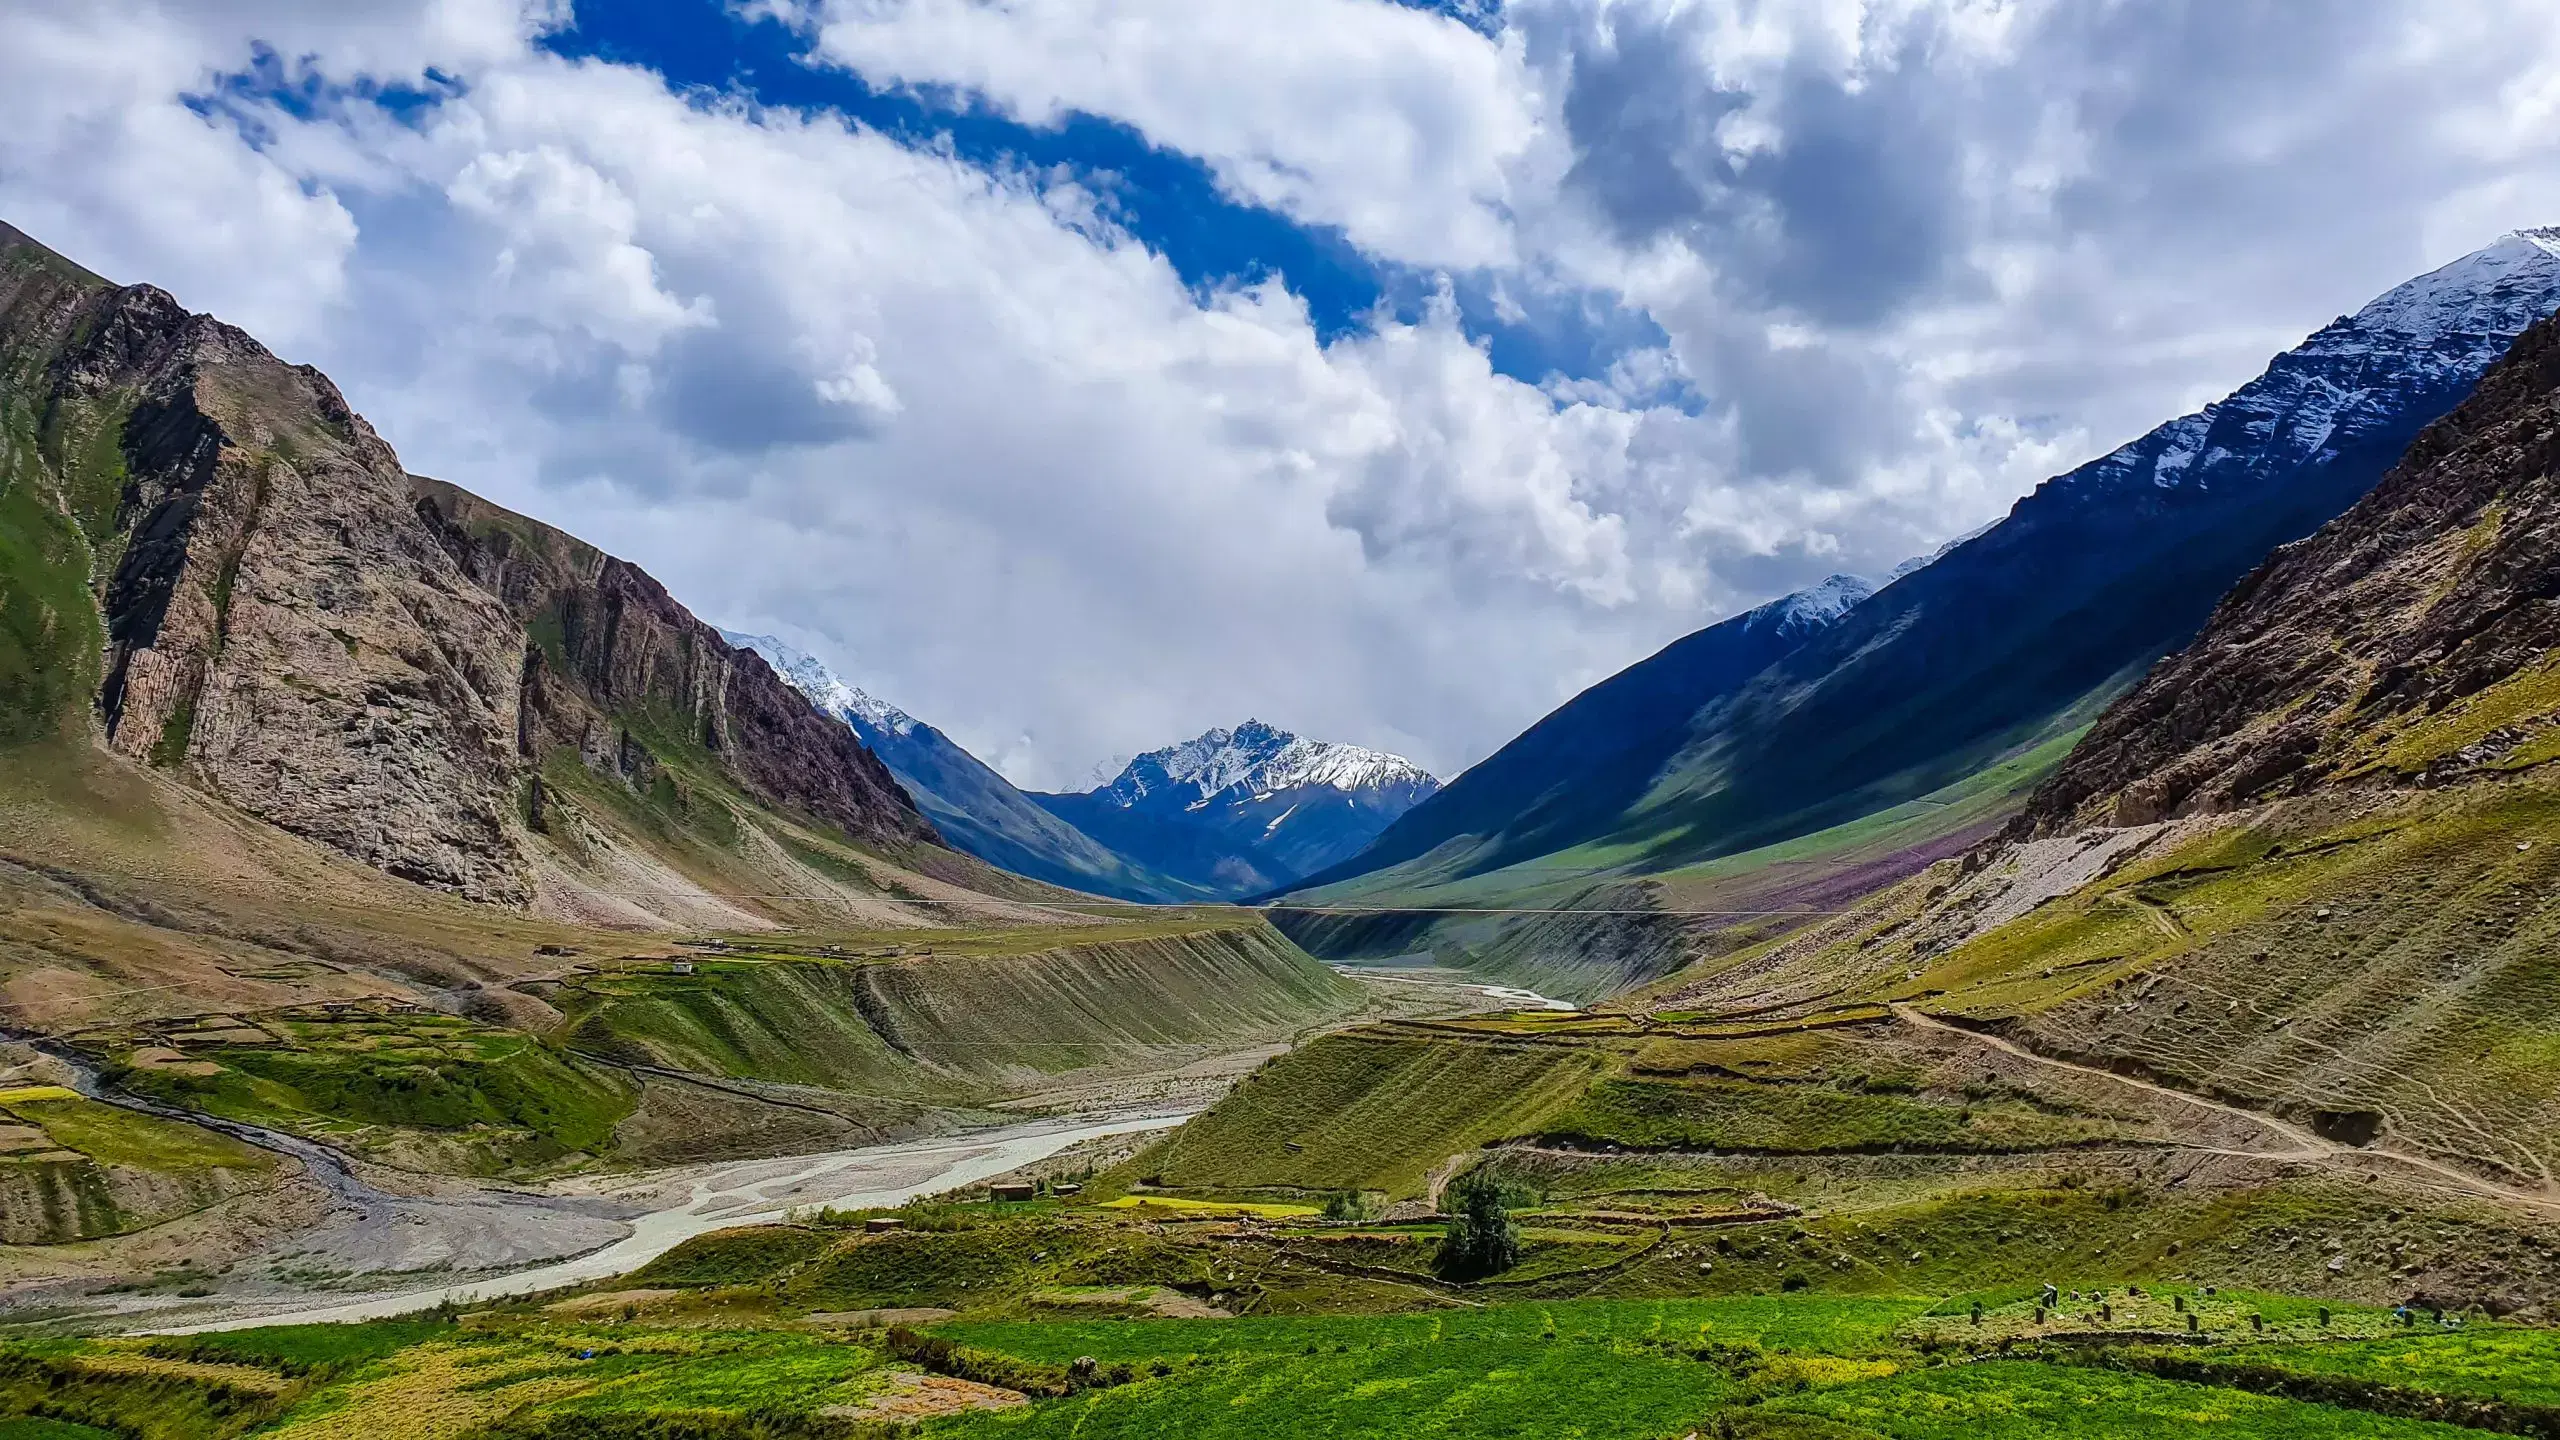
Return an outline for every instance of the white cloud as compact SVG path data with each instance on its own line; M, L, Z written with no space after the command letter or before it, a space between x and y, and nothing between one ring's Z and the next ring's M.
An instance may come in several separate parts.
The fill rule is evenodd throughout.
M1497 37L1391 5L837 3L802 17L870 80L961 85L1032 121L1091 109L1204 159L1232 189L1397 261L1476 272L1514 321L1584 291L1637 308L1663 331L1579 381L1502 376L1443 304L1327 343L1279 283L1201 297L1070 174L994 173L833 119L673 93L646 70L552 57L530 43L560 10L492 1L44 4L0 12L0 215L119 279L152 278L333 373L415 467L483 490L643 562L707 617L791 634L1029 783L1078 783L1091 763L1251 714L1457 768L1569 693L1708 618L1841 567L1876 570L1991 516L2037 480L2229 387L2329 315L2512 224L2560 219L2552 131L2560 32L2520 3L2502 30L2410 2L2304 16L2228 5L1522 3ZM208 120L181 99L251 60L256 39L301 75L459 84L410 123L353 100L299 118L243 100Z
M654 256L634 242L639 217L631 200L615 182L551 144L530 149L479 153L444 186L447 198L460 209L492 224L502 238L491 270L491 289L504 307L541 327L578 332L634 355L650 355L673 330L715 323L708 299L681 300L659 288ZM845 376L822 378L820 387L848 385Z
M1513 175L1540 139L1539 100L1519 50L1439 14L1373 0L1292 0L1286 4L1204 4L1194 0L820 0L784 12L815 28L821 54L880 82L965 88L1026 122L1047 126L1076 111L1124 120L1163 145L1202 157L1234 194L1311 223L1341 227L1362 248L1414 264L1463 268L1503 265L1514 259L1506 214Z

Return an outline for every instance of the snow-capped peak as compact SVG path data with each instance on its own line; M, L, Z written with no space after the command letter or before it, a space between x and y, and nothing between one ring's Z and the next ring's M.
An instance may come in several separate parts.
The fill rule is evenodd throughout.
M769 635L750 635L724 629L719 632L729 644L761 654L783 680L821 710L851 723L855 718L877 730L901 736L911 733L917 722L906 713L841 680L825 663Z
M2560 309L2560 228L2514 231L2478 251L2400 284L2270 361L2266 371L2231 394L2047 483L2049 490L2100 493L2144 484L2164 490L2258 482L2381 437L2413 406L2437 408L2460 398L2527 327Z
M1838 572L1816 584L1767 603L1748 613L1751 625L1774 625L1789 633L1826 627L1878 588L1864 577Z
M1971 530L1947 540L1927 554L1911 557L1895 565L1888 573L1883 584L1888 585L1932 565L1966 543L1988 533L2001 522L1998 517Z
M2560 277L2560 227L2513 231L2488 246L2391 289L2356 312L2349 323L2366 332L2387 331L2421 340L2456 334L2510 334L2550 311L2548 299Z
M1318 785L1348 792L1409 787L1437 789L1437 778L1399 756L1358 746L1311 740L1254 719L1232 729L1214 728L1195 738L1135 757L1104 790L1125 806L1168 790L1188 793L1195 805L1235 789L1259 796Z

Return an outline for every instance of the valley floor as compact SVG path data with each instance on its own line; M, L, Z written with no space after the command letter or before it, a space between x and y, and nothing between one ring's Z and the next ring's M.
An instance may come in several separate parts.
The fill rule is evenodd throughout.
M71 1243L0 1245L0 1318L15 1324L72 1322L186 1331L264 1323L365 1319L585 1282L635 1269L695 1234L811 1208L890 1205L1045 1161L1125 1157L1136 1138L1181 1123L1286 1045L1188 1046L1156 1066L1141 1061L1042 1082L984 1110L985 1122L944 1134L845 1148L674 1166L591 1170L546 1182L497 1184L374 1163L302 1135L119 1092L68 1048L19 1045L20 1069L72 1081L80 1087L0 1087L0 1103L57 1088L66 1100L115 1125L158 1124L225 1138L272 1172L265 1185L138 1229ZM1508 1002L1457 973L1424 969L1359 975L1364 999L1348 1023L1393 1016L1458 1015Z

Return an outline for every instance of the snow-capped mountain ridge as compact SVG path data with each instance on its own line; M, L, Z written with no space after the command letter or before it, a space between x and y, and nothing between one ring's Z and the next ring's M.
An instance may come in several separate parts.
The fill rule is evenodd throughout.
M1312 740L1254 719L1229 729L1221 727L1131 759L1110 782L1085 792L1033 796L1054 814L1125 855L1228 898L1264 893L1351 856L1393 820L1440 789L1439 780L1404 758L1365 747Z
M1790 634L1818 629L1837 620L1839 616L1874 593L1879 586L1863 577L1837 572L1814 585L1763 604L1750 612L1748 623L1761 626L1773 626L1781 633Z
M2469 255L2405 282L2319 330L2227 398L2160 426L2117 450L2046 485L2110 489L2146 483L2162 489L2227 483L2237 475L2272 475L2331 458L2390 423L2410 397L2472 378L2501 356L2527 326L2560 308L2560 227L2516 231Z
M779 677L824 712L848 720L857 716L877 729L901 736L911 735L918 723L912 716L842 680L825 663L769 635L750 635L723 629L719 632L730 645L755 651L773 666Z
M1185 808L1200 809L1233 792L1257 799L1304 787L1318 786L1349 792L1415 786L1437 788L1437 778L1402 757L1360 746L1311 740L1251 718L1233 729L1214 728L1195 738L1137 756L1103 791L1125 806L1170 789L1187 789L1195 796Z
M843 722L890 770L953 847L1013 872L1077 890L1144 902L1184 902L1213 898L1209 889L1157 873L1091 836L1023 792L934 727L844 681L824 663L772 636L721 630L728 643L760 654L786 683L819 710Z

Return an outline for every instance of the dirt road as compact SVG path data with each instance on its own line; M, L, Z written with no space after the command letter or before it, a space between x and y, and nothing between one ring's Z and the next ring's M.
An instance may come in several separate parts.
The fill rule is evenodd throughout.
M2560 1195L2502 1185L2429 1158L2381 1145L2356 1146L2324 1138L2313 1131L2256 1110L2211 1099L2104 1068L2051 1058L2005 1039L1933 1017L1905 1003L1894 1002L1887 1007L1897 1020L1919 1027L1955 1035L2049 1070L2096 1078L2196 1108L2254 1123L2295 1147L2287 1151L2251 1152L2259 1158L2324 1163L2377 1160L2413 1169L2468 1195L2550 1212L2560 1212Z

